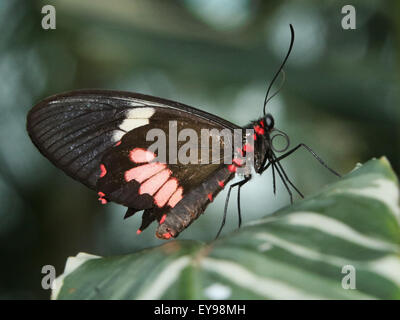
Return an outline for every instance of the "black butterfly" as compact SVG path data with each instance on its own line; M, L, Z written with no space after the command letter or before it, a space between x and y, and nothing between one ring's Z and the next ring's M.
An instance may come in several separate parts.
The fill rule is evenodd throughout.
M231 157L229 164L217 162L188 164L153 161L157 155L148 148L154 141L147 141L146 136L150 129L158 128L167 131L170 121L176 121L177 129L192 128L200 137L202 129L227 129L232 132L236 129L255 129L253 144L248 143L248 137L243 135L244 147L240 150L234 150L242 155L254 150L254 171L260 175L271 166L273 171L273 180L275 192L275 171L283 182L292 200L291 186L302 196L289 179L281 166L280 161L301 147L305 148L326 167L334 173L310 148L301 144L277 158L273 150L271 133L275 130L273 117L265 112L265 108L272 85L281 71L292 49L294 38L293 28L290 24L292 38L288 52L280 68L270 84L264 101L264 116L242 128L212 114L172 101L141 94L127 92L96 90L76 91L55 95L40 102L32 108L27 117L27 130L33 142L43 155L69 175L97 192L102 204L112 201L128 207L125 217L129 217L138 211L144 210L138 234L156 219L159 223L156 233L157 237L164 239L175 237L203 213L206 207L235 175L238 168L244 166L239 159ZM240 188L251 179L251 172L245 172L243 180L230 186L226 201L223 220L219 234L225 222L228 201L232 188L238 186L239 227L241 223L240 206ZM226 146L226 141L220 139L221 148ZM178 147L184 143L180 141Z

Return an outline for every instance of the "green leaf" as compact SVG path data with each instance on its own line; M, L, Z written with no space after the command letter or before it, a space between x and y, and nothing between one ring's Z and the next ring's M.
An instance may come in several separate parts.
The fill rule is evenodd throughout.
M326 187L317 194L296 203L260 220L252 222L234 233L210 243L191 241L170 241L163 245L124 256L100 257L83 254L68 259L64 274L57 279L52 297L59 299L400 299L400 223L399 192L397 179L385 157L356 167L353 171L335 183ZM341 284L353 275L355 289L345 289Z

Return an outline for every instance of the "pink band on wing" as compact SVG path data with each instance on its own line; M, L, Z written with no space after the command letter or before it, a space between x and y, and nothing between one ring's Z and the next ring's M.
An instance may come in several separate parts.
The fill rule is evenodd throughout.
M137 163L146 163L151 161L154 160L155 156L156 155L152 152L141 148L133 148L135 149L131 150L129 156L131 161Z
M178 183L176 179L175 178L171 178L163 185L159 191L155 194L154 199L155 204L159 207L163 207L174 193L178 187Z
M174 193L169 200L168 205L173 208L183 197L182 195L183 191L183 188L181 187L179 187Z
M162 186L168 179L172 173L168 168L167 168L158 173L147 180L140 186L139 190L139 194L143 194L146 193L152 195L158 190L162 187Z
M156 163L151 163L147 164L127 170L124 175L125 181L130 182L128 181L135 180L140 183L141 183L149 178L155 174L166 168L166 164L155 162Z

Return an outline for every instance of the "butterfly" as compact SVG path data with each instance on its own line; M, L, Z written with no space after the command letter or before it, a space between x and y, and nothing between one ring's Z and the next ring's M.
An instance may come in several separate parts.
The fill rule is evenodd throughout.
M137 231L138 235L154 221L158 222L156 237L163 239L175 238L204 212L206 208L223 188L245 167L245 163L250 161L248 155L253 155L251 165L256 173L262 174L271 166L275 193L275 172L283 182L292 200L290 186L301 196L300 192L293 184L287 176L280 161L302 147L306 148L320 163L336 174L308 146L301 144L277 157L272 146L273 132L287 137L283 132L275 128L274 118L265 110L270 90L289 56L294 42L294 30L290 24L291 40L289 49L283 62L268 88L264 103L264 115L243 128L214 115L174 101L137 93L102 90L80 90L55 95L45 99L34 106L27 115L27 130L32 141L39 151L55 165L73 178L97 192L99 200L103 205L111 201L127 207L125 219L139 211L143 211L141 225ZM166 150L172 150L175 143L181 157L186 158L188 150L181 150L186 144L185 139L172 139L171 122L175 131L180 133L189 128L191 133L200 136L206 131L206 142L216 138L220 150L229 148L232 152L228 159L222 151L217 154L217 160L229 161L201 161L215 154L208 145L195 147L195 157L198 161L182 163L182 161L160 160L160 156L153 147L154 139L149 139L149 133L159 130L167 133L163 140ZM239 228L241 224L240 201L240 188L252 179L251 170L242 170L243 179L229 186L222 223L217 236L219 235L225 222L228 203L232 188L238 187L238 202ZM231 133L244 130L240 138L240 147L236 149L232 142L215 136L215 132L220 132L224 130Z

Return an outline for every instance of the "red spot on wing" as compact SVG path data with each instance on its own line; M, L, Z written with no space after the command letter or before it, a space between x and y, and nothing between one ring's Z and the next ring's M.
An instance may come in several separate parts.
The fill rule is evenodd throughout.
M222 188L224 188L225 184L224 186L224 181L218 181L218 185Z
M212 193L209 193L207 196L211 203L213 201L213 197Z
M115 143L117 144L114 145L115 147L120 145L121 144L121 140Z
M155 162L156 163L151 163L147 164L127 170L124 175L125 181L128 182L132 180L136 180L137 182L141 183L154 175L162 170L166 168L166 164Z
M105 195L106 194L100 191L98 193L99 197L98 199L103 205L107 203L108 202L104 197Z
M257 139L257 135L255 134L253 134L253 140L256 141Z
M139 194L143 194L146 193L152 195L160 189L168 179L172 173L170 169L165 169L151 177L142 184L139 189Z
M164 214L160 220L159 224L160 222L160 224L164 223L166 218L166 214Z
M181 187L179 187L174 193L169 200L168 205L173 208L183 197L182 195L183 193L183 188Z
M163 185L159 191L155 194L154 199L155 204L159 207L163 207L175 192L178 188L178 184L177 179L173 178L171 178Z
M101 178L105 176L107 172L106 168L104 164L100 164L100 171L101 169L100 178Z
M260 122L260 124L264 129L265 126L263 118Z
M134 148L134 149L130 151L129 156L131 161L137 163L146 163L150 162L155 159L155 155L153 152L140 148Z
M139 229L135 232L139 235L142 231L142 230Z
M237 171L237 167L233 164L229 164L231 165L228 165L228 170L231 172L236 172Z

